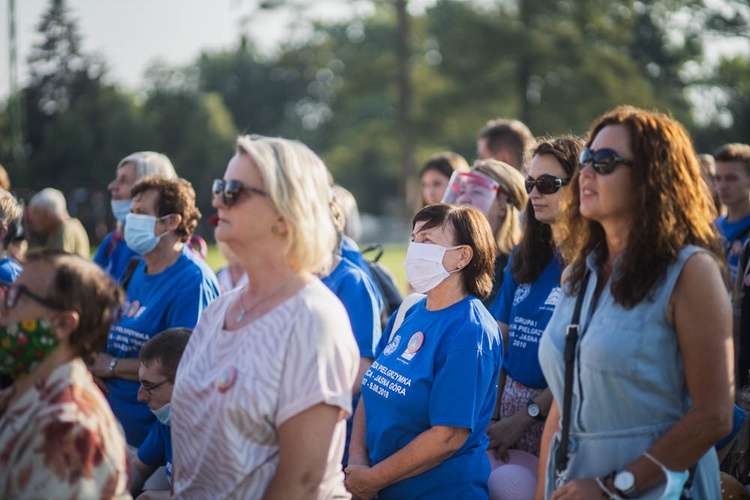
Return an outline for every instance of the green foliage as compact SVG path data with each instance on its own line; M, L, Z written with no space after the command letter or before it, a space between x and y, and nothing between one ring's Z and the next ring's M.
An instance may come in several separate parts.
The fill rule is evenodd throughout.
M417 164L438 151L452 150L474 160L476 134L487 120L501 116L525 120L535 134L584 133L594 117L622 103L667 110L687 124L704 152L730 140L747 141L750 131L750 64L744 57L728 57L709 69L703 59L706 42L726 36L747 37L750 13L745 1L733 0L706 5L702 0L436 0L424 13L412 17L407 60L398 52L403 31L399 29L394 0L371 1L374 9L365 17L343 21L313 23L310 36L286 42L274 56L262 56L245 37L232 49L202 54L193 65L184 68L153 64L138 99L107 83L106 62L86 54L77 27L63 0L52 0L40 22L38 40L29 61L30 80L21 95L26 117L26 158L23 166L10 151L7 111L0 112L0 157L17 186L39 188L51 185L67 190L80 186L104 189L118 160L133 151L149 149L168 153L180 174L195 185L201 210L210 215L209 181L222 175L238 132L294 137L308 144L325 159L337 182L353 191L363 212L385 213L400 203L399 174L404 163L404 131L399 126L403 111L399 69L408 63L413 96L410 133ZM265 2L262 8L300 7L300 1Z

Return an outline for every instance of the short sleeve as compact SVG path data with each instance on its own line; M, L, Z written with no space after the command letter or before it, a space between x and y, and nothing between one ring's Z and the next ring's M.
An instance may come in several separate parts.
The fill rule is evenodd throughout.
M137 451L138 459L146 465L152 467L159 467L165 465L166 461L165 448L166 444L164 441L159 422L155 422L145 439Z
M373 358L382 333L382 328L380 322L380 315L375 292L362 272L360 274L347 281L341 289L339 297L346 310L350 320L353 333L362 357Z
M352 394L351 390L355 379L359 361L359 353L344 308L331 292L324 305L321 301L314 306L300 311L295 323L295 328L288 340L279 389L278 406L275 421L277 427L281 426L286 420L318 404L323 403L341 408L349 416L352 412L351 404Z
M429 405L430 424L470 429L473 431L487 397L487 387L496 387L496 381L492 380L497 366L493 359L483 352L479 352L476 348L471 349L465 348L449 352L443 366L438 369L430 396Z

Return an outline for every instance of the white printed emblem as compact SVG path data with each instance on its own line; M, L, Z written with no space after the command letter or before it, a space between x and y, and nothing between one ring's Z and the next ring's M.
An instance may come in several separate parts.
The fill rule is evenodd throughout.
M559 301L562 292L561 287L554 287L551 291L544 303L545 305L556 306Z
M517 305L525 299L529 295L530 291L530 284L520 284L517 288L514 295L513 304L514 306Z
M400 343L401 338L400 335L396 335L388 344L382 353L387 356L391 354L396 350Z
M420 349L424 341L424 334L421 332L416 332L410 339L408 343L406 351L402 355L401 357L407 360L411 360L419 349Z

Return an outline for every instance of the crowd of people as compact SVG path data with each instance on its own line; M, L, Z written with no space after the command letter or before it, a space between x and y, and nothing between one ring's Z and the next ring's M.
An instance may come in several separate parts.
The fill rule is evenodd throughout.
M132 153L117 163L109 188L116 225L89 262L88 240L79 222L68 214L62 194L51 187L38 192L25 209L3 184L0 194L0 488L2 498L353 498L357 499L460 498L503 500L617 498L711 499L748 494L750 457L745 391L750 372L750 144L724 144L711 155L698 155L684 126L665 114L624 106L603 114L585 136L536 137L518 120L494 119L479 133L475 164L450 151L431 156L420 171L424 206L414 214L404 266L411 293L384 323L384 296L357 246L360 224L353 196L335 183L325 163L303 143L281 138L239 136L223 176L212 183L213 234L228 265L215 275L193 233L201 217L194 190L165 155L148 151ZM44 249L24 253L24 224L45 236Z

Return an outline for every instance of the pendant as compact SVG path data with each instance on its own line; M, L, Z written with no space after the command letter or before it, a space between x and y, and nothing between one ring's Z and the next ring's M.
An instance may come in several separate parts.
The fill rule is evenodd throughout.
M236 369L231 366L222 371L219 376L216 380L216 387L219 393L224 393L228 391L234 384L236 379L237 373Z
M237 315L236 320L237 323L241 323L245 316L246 312L244 309Z

